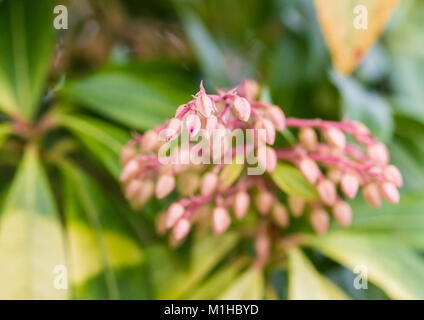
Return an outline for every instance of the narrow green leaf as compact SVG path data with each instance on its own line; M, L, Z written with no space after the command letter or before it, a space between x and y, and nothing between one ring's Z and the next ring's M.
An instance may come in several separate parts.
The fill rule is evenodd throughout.
M352 269L358 266L363 266L367 269L368 279L377 285L389 296L394 299L424 299L424 288L421 283L424 283L424 260L403 244L387 235L356 234L345 231L335 231L323 236L311 236L307 238L306 244L315 248L336 261Z
M279 162L274 171L270 174L273 180L277 185L280 189L288 194L304 198L308 200L315 200L319 198L315 189L304 177L298 169L291 165Z
M288 253L289 264L288 268L289 276L289 298L293 300L333 300L348 299L347 295L339 288L317 271L307 257L303 254L301 250L297 248L292 248Z
M265 291L265 287L263 271L255 268L251 268L240 276L234 280L234 282L217 300L258 300L263 298Z
M235 158L233 158L231 163L230 164L226 164L219 175L220 186L218 187L222 190L224 190L232 185L239 177L244 167L242 164L237 164Z
M1 124L0 125L0 147L1 147L3 143L6 139L9 134L11 133L12 129L11 125L8 123L3 123Z
M62 91L63 94L73 100L79 102L85 107L99 114L119 122L132 128L142 130L151 128L162 123L167 119L173 116L178 105L175 104L172 99L168 97L166 91L161 91L148 83L135 76L118 71L105 71L90 76L86 78L72 81L66 85Z
M62 227L51 191L35 147L29 146L7 196L0 222L0 256L3 260L0 264L0 299L67 299L70 290L56 289L54 285L56 276L54 267L65 264L65 259Z
M74 288L74 297L79 299L132 298L147 298L149 284L144 266L145 260L144 253L138 245L113 202L105 195L105 191L90 177L70 164L64 164L63 170L65 174L66 183L65 212L68 231L69 253L69 259L71 266L71 277ZM138 281L133 281L135 276Z
M52 12L53 8L50 0L41 1L21 0L7 0L0 3L0 109L8 113L17 113L29 120L35 115L41 92L43 88L49 65L53 41Z

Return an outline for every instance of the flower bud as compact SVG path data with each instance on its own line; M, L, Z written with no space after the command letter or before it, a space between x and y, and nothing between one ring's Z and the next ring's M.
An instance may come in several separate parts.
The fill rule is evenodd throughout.
M218 235L225 231L230 225L231 221L231 219L229 215L227 210L223 207L217 207L213 210L212 217L213 221L212 222L213 231L215 235Z
M320 170L316 162L309 158L304 158L300 161L299 166L300 170L304 176L311 184L315 184L318 179L320 175Z
M166 218L167 214L163 212L161 212L156 216L155 221L155 226L156 232L160 235L164 235L167 229L166 226Z
M123 147L120 153L120 160L122 165L125 166L136 154L136 152L133 146L127 145Z
M140 190L142 186L142 181L139 179L134 179L129 181L125 188L125 197L128 199L132 199Z
M351 224L352 220L352 210L349 204L341 200L336 202L332 209L334 217L339 224L344 227L348 227Z
M267 147L258 149L258 155L257 157L259 166L268 172L272 172L275 168L277 163L277 156L275 150L272 148L267 146Z
M184 215L185 210L183 206L180 203L176 202L172 204L171 205L167 211L166 222L166 228L169 229L174 226L179 219Z
M265 115L267 119L269 119L272 123L276 130L281 131L285 130L285 116L282 110L277 106L270 106L266 111Z
M138 208L145 204L151 197L153 195L154 191L154 184L152 180L148 179L147 180L143 180L140 190L138 192L131 202L134 208Z
M274 222L279 226L283 228L287 227L289 223L289 216L287 210L285 206L278 202L276 202L273 207L272 210L272 217Z
M265 131L265 136L264 136L266 144L272 145L274 144L276 132L275 134L275 128L273 124L270 120L267 119L263 119L256 122L255 127L257 130L261 129ZM261 137L263 136L262 134Z
M381 206L381 198L379 189L376 183L369 183L364 187L362 192L364 198L368 204L375 208L380 208Z
M181 106L180 104L176 110L175 114L175 118L178 118L183 111L187 106L186 104L181 104Z
M174 176L169 174L165 174L161 176L160 176L157 182L155 191L157 199L161 199L167 196L175 188L175 184L176 184Z
M213 194L216 189L218 181L218 178L216 174L212 172L207 172L203 177L201 183L201 195L204 196L208 196L212 194Z
M131 159L133 160L128 161L128 163L124 166L120 176L120 180L121 182L125 182L129 180L135 176L139 170L139 164L137 160L135 159Z
M347 173L342 176L341 183L341 188L343 192L347 197L351 199L355 198L356 195L358 191L359 186L359 182L355 174Z
M190 137L196 137L199 132L201 128L201 121L199 117L197 115L193 114L189 114L185 119L185 124Z
M401 174L399 170L396 166L392 165L387 165L389 166L384 167L383 171L383 175L384 179L395 184L396 187L402 187L403 183L403 179Z
M241 96L245 97L248 101L254 101L257 97L259 93L260 89L260 88L257 82L250 79L245 79L237 88L237 90Z
M344 149L346 144L346 138L344 133L340 130L334 127L331 127L326 130L325 131L325 138L329 143L331 146L340 149Z
M270 192L266 191L261 191L256 195L255 200L255 204L260 214L264 215L268 214L271 209L274 202L274 197Z
M271 244L268 235L266 228L262 228L258 233L256 237L255 236L255 240L254 244L256 253L259 260L263 261L267 259L269 257Z
M289 208L293 215L293 216L298 217L302 214L306 203L304 199L296 196L290 195L288 197L288 204Z
M367 126L360 122L352 121L353 126L355 130L356 130L358 134L365 135L369 135L370 133L370 132Z
M176 241L180 241L186 237L190 230L191 226L190 222L189 220L184 218L185 219L180 219L176 224L172 231L172 235L173 237Z
M250 117L251 109L250 103L248 102L246 98L240 97L238 97L234 99L233 104L233 109L235 114L240 120L244 121L248 121Z
M142 153L146 153L150 152L157 146L158 140L158 136L156 132L152 130L149 130L143 135L140 146L140 150Z
M369 158L378 164L386 165L388 163L389 159L389 155L388 151L386 147L383 143L378 142L376 143L368 146L367 149L367 154Z
M211 99L206 93L202 92L196 97L195 104L196 108L201 114L207 118L209 118L215 110L215 106L213 101Z
M305 149L309 151L313 151L315 150L318 143L318 140L317 135L314 129L310 127L305 127L300 130L299 135L299 140L301 144Z
M181 122L180 120L176 118L173 118L169 120L167 127L165 130L165 137L166 141L170 141L174 139L180 134L181 128Z
M317 190L320 197L324 204L331 206L336 202L337 198L337 193L336 188L333 182L327 179L323 179L318 183L317 188Z
M233 208L235 215L238 219L242 219L246 214L248 210L250 204L250 200L249 196L246 192L242 191L238 191L235 195L233 201Z
M212 115L206 120L206 127L205 125L206 134L207 138L211 137L213 133L213 131L217 128L218 122L218 120L216 116Z
M339 183L341 180L343 175L343 171L340 169L336 167L330 167L327 172L327 178L330 180L335 183Z
M395 204L399 202L400 196L398 190L393 182L383 182L381 185L381 191L383 198L387 201Z
M323 209L319 208L320 209L315 209L311 211L309 218L312 228L319 234L324 234L328 231L330 220L328 213Z

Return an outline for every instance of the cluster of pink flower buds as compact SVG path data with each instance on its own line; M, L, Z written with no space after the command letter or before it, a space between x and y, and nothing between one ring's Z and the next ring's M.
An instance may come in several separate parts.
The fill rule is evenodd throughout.
M381 198L393 203L399 202L398 188L402 186L402 176L396 167L388 163L389 155L385 145L377 141L363 124L351 121L333 122L316 119L312 120L290 118L286 119L282 110L277 106L257 101L260 89L257 83L248 79L235 88L227 91L218 89L216 94L207 94L201 83L199 92L189 102L178 107L174 118L142 135L137 134L121 151L122 172L120 177L126 197L135 208L140 207L154 195L160 200L178 188L178 200L172 203L165 212L158 215L157 226L160 233L170 230L172 244L177 244L185 238L195 224L211 226L214 234L219 235L230 227L233 214L236 219L243 219L252 207L257 212L259 220L255 245L259 257L265 261L270 247L269 230L274 227L285 228L289 225L290 214L296 218L306 212L312 227L318 233L325 233L329 227L331 213L342 226L350 226L353 212L345 199L355 198L361 185L364 199L375 208L381 207ZM249 149L256 157L258 166L265 172L273 172L278 160L293 163L317 191L317 198L311 201L287 194L287 205L280 201L279 191L267 174L249 175L247 171L254 164L242 162L242 169L228 176L226 168L233 165L222 161L228 154L232 160L240 156L245 157ZM288 126L298 131L299 144L287 147L273 148L277 132L284 131ZM255 144L244 140L242 145L234 145L230 131L237 130L252 130L254 139L261 143ZM184 131L188 137L188 149L169 146L180 138L182 144ZM197 148L193 141L201 135L208 143L206 148ZM181 161L188 153L193 153L204 161ZM346 134L350 135L357 143L347 143ZM164 155L159 151L167 147Z

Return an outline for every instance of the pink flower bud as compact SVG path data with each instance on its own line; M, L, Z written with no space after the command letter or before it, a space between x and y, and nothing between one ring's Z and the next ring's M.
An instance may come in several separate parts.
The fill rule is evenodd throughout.
M234 99L233 104L233 109L235 113L235 114L240 120L244 121L248 121L250 117L251 109L250 103L248 102L246 98L240 97L238 97Z
M346 138L343 132L335 127L331 127L326 130L325 131L325 137L331 146L340 149L344 149L346 144Z
M261 119L263 120L259 120L255 125L255 128L265 130L265 134L264 139L265 137L265 142L270 145L273 145L275 140L276 133L275 132L275 128L273 124L270 120L266 119Z
M353 126L355 130L356 130L358 134L363 135L369 135L370 133L369 129L362 123L360 122L352 121Z
M328 179L335 183L337 183L341 181L343 175L343 171L336 167L332 167L327 171L327 175Z
M171 205L167 211L166 222L166 228L169 229L174 226L179 219L184 215L185 210L183 206L180 203L176 202L172 204Z
M288 202L289 208L293 215L293 216L298 217L303 213L305 207L305 203L306 204L304 199L296 196L290 195L288 197Z
M255 238L254 246L255 244L255 249L258 259L262 261L266 260L269 256L270 252L271 243L265 228L263 228L257 235Z
M131 202L134 208L138 208L145 204L152 196L154 192L154 184L152 180L148 179L147 180L143 180L140 190L138 192Z
M158 179L155 192L158 199L161 199L167 196L175 187L176 182L174 176L169 174L164 174Z
M259 166L268 172L272 172L275 168L277 163L277 157L276 153L274 149L270 147L267 147L263 148L259 148L258 151L258 155L257 157Z
M162 212L156 216L155 221L156 232L160 235L164 235L167 229L166 228L166 213Z
M212 115L206 120L206 127L205 125L206 134L208 138L212 136L213 132L217 127L218 123L218 120L216 116Z
M185 120L185 124L190 137L195 137L199 132L201 128L201 121L199 117L197 115L193 114L189 114L186 118Z
M241 96L245 97L248 101L254 101L258 95L260 90L258 83L250 79L245 79L237 88L237 90Z
M324 234L328 231L330 220L328 213L323 209L319 208L320 209L313 209L311 213L309 218L312 228L319 234Z
M180 115L187 106L186 104L183 104L179 106L178 107L176 110L175 114L175 118L179 118Z
M348 227L351 224L352 220L352 210L350 206L350 205L343 201L337 201L333 208L332 207L334 217L339 224L344 227Z
M273 205L275 200L273 195L270 192L266 191L261 191L256 195L255 200L255 204L260 214L265 215L269 213Z
M172 235L173 237L176 241L180 241L186 237L190 230L191 226L190 221L187 219L180 219L176 224L172 231Z
M174 139L180 134L181 128L181 122L180 120L176 118L171 118L173 119L169 120L167 127L165 130L165 137L166 141L170 141Z
M270 106L266 111L265 115L267 119L269 119L272 123L276 130L281 131L285 130L285 116L283 111L277 106Z
M212 194L216 189L218 181L218 178L216 174L212 172L207 172L203 177L201 183L201 195L204 196L208 196Z
M242 191L240 191L235 194L233 201L233 208L235 215L238 219L242 219L246 214L248 210L250 204L250 200L249 196L246 192Z
M223 207L217 207L213 210L212 217L213 221L212 222L213 231L215 235L218 235L222 233L230 226L231 220L227 210Z
M314 161L309 158L304 158L299 162L299 166L300 170L304 176L311 184L315 184L318 179L320 176L320 170L318 166L315 161Z
M383 172L383 177L388 181L394 183L396 187L402 187L403 183L403 179L401 174L399 170L396 166L392 165L387 165L389 166L384 167Z
M272 210L272 217L274 222L279 226L283 228L287 227L289 223L289 216L287 210L285 206L278 202L276 202L273 207Z
M315 150L318 143L318 140L317 135L314 129L309 127L305 127L300 130L299 135L299 140L301 144L305 149L309 151L313 151Z
M123 147L120 153L120 160L122 165L126 165L136 154L136 152L133 146L127 145Z
M129 181L125 188L125 195L127 199L132 199L140 190L142 186L142 181L139 179L134 179Z
M379 189L376 183L369 183L364 187L362 192L364 198L368 204L375 208L380 208L381 206L381 198Z
M341 183L341 187L343 192L347 197L351 199L355 198L356 195L358 191L359 186L359 182L355 174L347 173L342 176Z
M323 179L318 183L317 188L317 190L320 197L324 204L331 206L336 202L337 198L337 192L335 186L333 182L327 179Z
M389 159L389 153L386 147L383 143L378 142L376 143L368 146L367 149L367 154L369 158L378 164L386 165L388 163Z
M381 191L383 198L387 201L395 204L399 202L400 196L398 190L393 182L383 182L381 185Z
M140 146L140 150L142 153L146 153L150 152L157 146L158 142L158 136L156 132L152 130L149 130L143 135Z
M120 176L120 180L121 182L125 182L132 178L136 175L139 170L139 164L137 160L136 159L132 159L134 160L131 160L124 166Z
M216 109L214 103L211 99L206 93L202 92L196 97L195 104L196 108L201 114L207 118L209 118L215 110Z

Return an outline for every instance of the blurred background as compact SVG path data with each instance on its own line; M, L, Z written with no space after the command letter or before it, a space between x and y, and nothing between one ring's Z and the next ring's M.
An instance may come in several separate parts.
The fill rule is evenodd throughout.
M341 298L364 299L424 299L424 291L424 85L424 2L417 0L400 1L381 35L351 75L344 75L335 69L312 0L199 0L111 1L81 0L53 2L49 1L2 0L0 4L0 280L0 298L147 299L324 299ZM251 239L239 231L255 221L235 224L229 232L218 238L208 236L209 232L198 230L179 248L170 248L167 237L155 233L155 218L173 199L151 200L140 210L132 210L123 198L118 181L120 171L119 152L135 131L143 133L173 115L177 106L187 101L197 90L201 79L209 92L216 87L232 87L248 76L262 84L262 96L280 106L287 116L340 120L344 117L364 122L390 149L392 162L400 168L405 181L400 204L396 206L386 204L378 212L366 206L361 199L354 200L354 225L345 231L334 225L325 237L314 236L305 220L294 221L283 233L286 240L272 262L263 271L251 268L254 255ZM68 30L52 29L53 7L58 4L65 5L68 12ZM353 284L358 274L357 266L365 266L368 281L367 290L356 290ZM62 271L56 265L67 266L67 290L54 285ZM308 234L307 242L293 248L288 244L300 233ZM348 6L366 1L343 1Z

